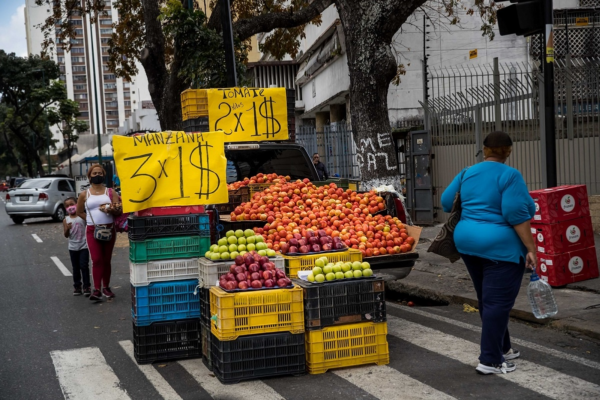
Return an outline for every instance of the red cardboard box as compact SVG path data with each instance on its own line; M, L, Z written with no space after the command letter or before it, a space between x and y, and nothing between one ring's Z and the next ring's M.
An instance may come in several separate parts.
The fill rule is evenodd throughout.
M534 201L536 206L536 212L532 221L534 223L539 223L550 224L569 220L590 215L589 208L589 202L586 185L568 185L553 188L531 191L530 194Z
M549 255L538 253L538 266L536 270L537 274L545 281L552 286L563 286L567 284L594 278L598 278L599 274L598 264L595 247L590 247L585 249L562 254L553 255Z
M204 206L200 205L196 206L181 206L159 207L155 207L142 210L135 212L133 215L142 217L151 216L181 215L190 214L200 214L205 212Z
M591 217L587 216L576 219L553 224L542 224L532 223L531 227L537 251L546 254L560 254L583 249L594 246L594 234L592 224Z

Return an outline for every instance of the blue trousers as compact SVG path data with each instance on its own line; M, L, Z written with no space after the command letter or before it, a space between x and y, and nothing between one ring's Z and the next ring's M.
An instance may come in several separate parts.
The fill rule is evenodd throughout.
M83 279L83 288L89 288L91 285L90 281L89 266L89 250L87 248L77 251L69 250L73 271L73 279L75 288L81 288Z
M523 259L519 264L510 262L490 260L470 255L461 255L465 263L474 285L478 299L480 316L482 320L482 329L479 361L483 363L490 364L500 364L505 361L504 354L511 349L510 335L508 330L509 314L514 305L517 296L519 292L525 268Z

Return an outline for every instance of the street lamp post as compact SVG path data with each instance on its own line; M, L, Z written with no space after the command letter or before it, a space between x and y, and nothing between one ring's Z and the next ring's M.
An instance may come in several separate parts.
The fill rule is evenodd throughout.
M50 139L48 121L47 115L45 115L45 131L47 138L47 167L48 173L50 176L51 172L50 149ZM37 70L33 70L33 72L42 72L42 81L44 86L48 86L46 85L45 76L45 70L43 69L35 69ZM34 143L34 151L37 151L35 147L35 140Z
M93 31L94 29L93 24L90 23L90 31L92 62L93 83L94 89L94 101L96 117L97 138L98 152L98 164L102 164L102 158L101 149L102 145L101 143L100 128L98 107L97 84L96 78L95 61L95 55L94 38Z

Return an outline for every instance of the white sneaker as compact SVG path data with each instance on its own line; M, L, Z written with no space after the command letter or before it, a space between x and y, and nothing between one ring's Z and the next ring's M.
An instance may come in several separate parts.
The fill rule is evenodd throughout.
M501 364L485 364L481 363L476 367L476 371L480 374L486 375L489 374L498 374L502 373L505 374L509 372L512 372L516 370L516 365L509 362L505 362Z
M504 357L506 361L507 361L519 358L520 356L520 351L516 349L512 348L509 351L504 354Z

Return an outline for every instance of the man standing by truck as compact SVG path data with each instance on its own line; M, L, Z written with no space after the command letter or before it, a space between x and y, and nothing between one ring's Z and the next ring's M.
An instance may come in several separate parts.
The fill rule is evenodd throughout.
M317 171L320 180L324 180L328 179L328 173L325 166L321 161L320 163L320 158L318 153L314 153L313 156L313 162Z

